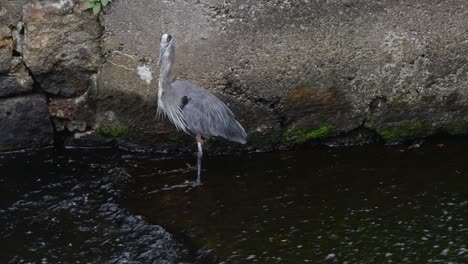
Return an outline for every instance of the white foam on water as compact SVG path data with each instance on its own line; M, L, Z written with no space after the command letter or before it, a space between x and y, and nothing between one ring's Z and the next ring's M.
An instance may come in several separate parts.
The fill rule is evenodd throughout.
M328 254L325 259L326 260L330 260L335 258L336 256L336 254L332 253Z

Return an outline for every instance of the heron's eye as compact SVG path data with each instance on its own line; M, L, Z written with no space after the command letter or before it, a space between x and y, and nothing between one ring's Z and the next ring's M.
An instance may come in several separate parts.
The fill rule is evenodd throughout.
M167 35L166 41L169 42L171 41L172 37L171 35Z

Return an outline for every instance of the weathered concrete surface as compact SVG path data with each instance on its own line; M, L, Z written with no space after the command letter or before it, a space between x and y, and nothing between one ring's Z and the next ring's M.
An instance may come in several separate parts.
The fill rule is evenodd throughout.
M41 95L29 95L25 96L5 99L0 99L0 151L7 151L12 150L46 146L52 144L54 133L47 109L47 102L45 97Z
M468 120L468 4L465 0L423 1L364 1L360 0L340 1L288 1L280 0L270 1L240 0L162 1L143 0L139 1L115 1L101 18L104 27L103 48L108 57L98 77L101 105L98 115L112 110L115 118L135 129L136 134L150 138L160 138L167 126L160 126L154 117L157 83L157 69L153 63L158 55L159 36L167 31L175 37L177 47L175 71L178 79L189 79L209 89L226 100L247 130L251 142L263 144L280 140L293 143L337 135L360 128L376 131L387 141L392 141L426 135L466 124ZM137 77L137 66L151 65L155 78L149 86Z
M34 76L36 80L47 93L67 97L72 97L81 95L87 91L89 84L90 76L96 72L101 62L100 42L101 28L96 18L86 11L82 11L80 5L76 5L77 1L31 1L24 7L23 20L25 27L24 50L24 61Z

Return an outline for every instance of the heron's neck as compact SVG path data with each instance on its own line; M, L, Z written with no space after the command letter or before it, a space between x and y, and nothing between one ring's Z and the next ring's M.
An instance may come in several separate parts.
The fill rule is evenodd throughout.
M171 77L173 63L174 59L174 48L171 44L171 46L167 48L167 49L163 55L162 59L162 63L160 71L159 86L160 92L161 94L163 90L171 88L170 87L171 82L172 84L172 75Z

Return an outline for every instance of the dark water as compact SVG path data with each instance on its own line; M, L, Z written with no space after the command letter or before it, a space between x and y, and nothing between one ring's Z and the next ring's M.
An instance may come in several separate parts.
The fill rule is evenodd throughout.
M145 221L143 217L129 213L128 209L121 205L121 201L125 199L127 186L132 182L132 175L128 174L126 162L117 158L97 162L91 157L84 159L76 159L70 156L62 157L42 155L0 158L0 263L173 263L180 263L192 259L188 251L163 228Z
M0 187L0 263L42 262L53 263L89 262L94 263L330 263L468 263L468 140L430 141L419 147L402 147L372 146L345 148L317 148L305 151L258 154L249 154L238 157L216 157L205 159L202 187L192 188L186 181L194 180L196 171L185 163L194 164L196 158L185 160L155 160L123 156L101 161L52 157L24 158L3 161L1 166Z

